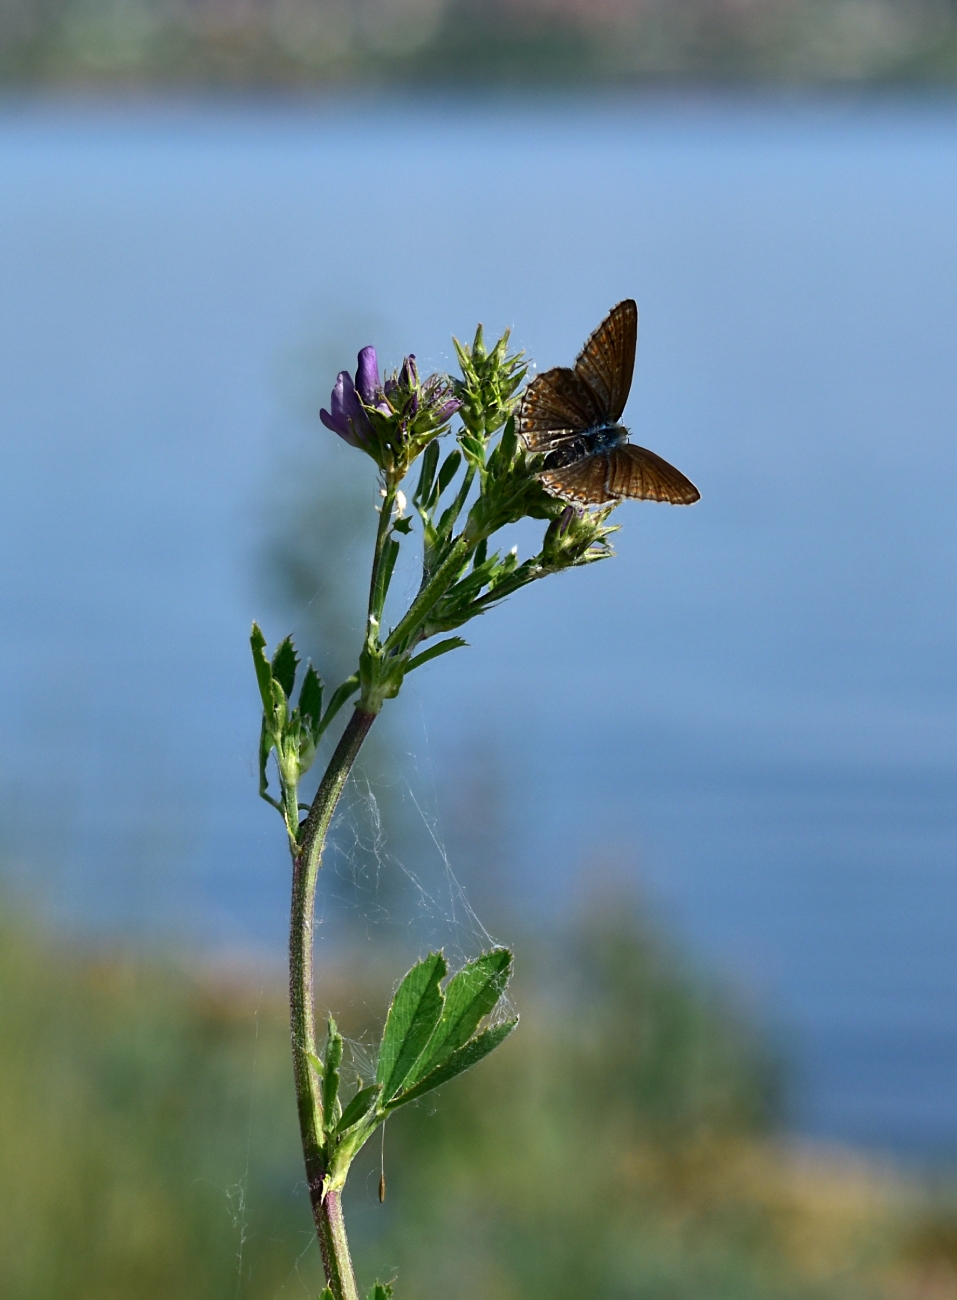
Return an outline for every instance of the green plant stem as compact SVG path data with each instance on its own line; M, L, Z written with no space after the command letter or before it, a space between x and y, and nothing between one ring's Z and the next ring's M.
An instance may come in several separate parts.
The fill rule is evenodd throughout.
M338 801L365 737L377 715L357 706L331 758L299 834L298 848L294 851L290 935L290 1002L292 1053L298 1113L308 1187L328 1283L336 1300L359 1300L348 1248L338 1192L322 1193L326 1172L322 1141L322 1113L316 1078L309 1056L318 1057L313 989L313 931L316 885L326 836Z
M367 636L373 634L372 620L376 619L374 634L378 635L378 623L381 616L384 599L379 589L382 558L392 521L392 515L396 493L396 488L390 476L386 482L380 511L371 573L368 612Z
M439 566L427 584L420 592L407 612L386 640L384 647L387 652L402 647L404 640L418 630L428 614L441 598L457 576L479 539L472 537L466 529L454 542L447 557Z

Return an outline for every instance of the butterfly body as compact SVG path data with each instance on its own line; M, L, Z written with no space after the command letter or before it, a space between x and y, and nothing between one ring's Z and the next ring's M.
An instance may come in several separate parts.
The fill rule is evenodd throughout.
M526 390L519 413L518 430L529 451L544 454L539 476L549 492L582 505L602 504L627 498L665 501L675 504L691 504L699 499L698 490L683 474L654 453L630 443L627 430L620 422L631 386L637 339L638 312L635 302L628 298L617 305L588 339L573 368L556 367L536 377Z
M588 457L608 452L627 441L628 433L627 429L619 423L599 425L563 439L560 445L546 455L542 469L547 471L566 467Z

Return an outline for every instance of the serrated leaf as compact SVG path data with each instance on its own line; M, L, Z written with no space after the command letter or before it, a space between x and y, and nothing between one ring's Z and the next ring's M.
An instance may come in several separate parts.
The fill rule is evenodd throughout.
M318 730L322 715L323 691L323 685L311 662L307 667L299 697L299 709L301 717L308 722L309 729L314 735Z
M264 635L258 625L254 622L252 626L250 641L258 685L265 710L270 710L273 704L272 693L272 668L264 653L266 642Z
M376 1282L369 1293L367 1300L392 1300L393 1292L393 1286L390 1284L383 1284Z
M259 795L275 806L279 806L275 800L268 795L268 762L270 754L275 744L274 734L267 728L265 715L264 715L260 733L259 754Z
M273 680L281 686L287 700L291 698L295 682L296 670L299 662L291 637L287 636L279 645L273 657L271 668Z
M385 1109L390 1111L422 1096L469 1069L496 1048L507 1037L518 1022L517 1018L485 1030L449 1056L444 1062L407 1090L389 1102Z
M335 1021L330 1017L328 1022L327 1043L321 1086L321 1100L323 1115L323 1125L326 1131L333 1131L336 1126L335 1111L339 1085L339 1067L341 1063L343 1051L343 1040L336 1027Z
M466 647L468 643L462 637L454 637L438 643L411 659L406 668L406 673L439 656L458 648Z
M392 526L394 531L406 535L410 533L412 528L412 519L409 515L395 518Z
M337 1134L343 1133L361 1120L372 1108L381 1091L380 1085L373 1084L357 1092L346 1106L336 1127Z
M433 952L413 967L402 980L389 1009L379 1052L376 1080L382 1087L382 1099L389 1100L401 1088L439 1022L443 1006L440 982L447 973L447 964L442 952Z
M511 974L512 954L507 948L495 948L470 962L451 979L445 989L445 1003L441 1017L432 1037L408 1081L411 1085L423 1078L471 1039L481 1021L495 1008L505 990Z

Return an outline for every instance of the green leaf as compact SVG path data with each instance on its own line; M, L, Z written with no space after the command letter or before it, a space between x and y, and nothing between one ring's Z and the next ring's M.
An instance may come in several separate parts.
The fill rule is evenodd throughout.
M382 1098L387 1101L399 1091L438 1024L444 1006L440 982L447 972L447 964L442 952L433 952L413 967L402 980L389 1009L379 1052L376 1080L382 1087Z
M407 1090L389 1102L385 1108L390 1111L422 1096L469 1069L496 1048L507 1037L518 1022L517 1018L485 1030L449 1056L444 1062Z
M438 1024L410 1079L413 1084L430 1072L471 1039L481 1020L495 1008L505 990L511 974L512 953L504 947L491 950L466 965L450 980L445 990L445 1004Z
M322 716L323 688L321 680L310 662L307 668L299 696L299 709L301 717L308 722L309 728L314 735L318 730Z
M398 532L404 535L408 535L411 531L413 522L411 516L403 516L395 518L392 525L394 531Z
M279 645L273 657L272 664L272 677L282 688L287 700L291 697L294 687L297 666L299 661L291 637L287 636Z
M367 1300L392 1300L393 1292L393 1288L392 1284L383 1284L376 1282L369 1293Z
M268 762L270 754L275 744L275 735L267 728L265 714L261 728L259 750L259 792L260 796L275 807L280 808L280 804L268 794Z
M307 1051L305 1055L316 1071L318 1076L321 1078L324 1072L324 1064L320 1057L313 1053Z
M466 647L468 643L460 637L452 637L435 645L411 659L407 665L405 672L409 672L436 657L458 648Z
M331 1016L328 1021L327 1043L321 1087L321 1100L323 1115L323 1127L328 1132L334 1131L336 1126L336 1106L339 1084L339 1069L343 1053L343 1040L336 1027L335 1022Z
M400 550L400 543L390 536L385 542L378 575L376 609L377 614L381 614L391 581L394 569Z
M373 1084L356 1093L345 1108L336 1128L336 1133L341 1134L358 1122L371 1110L381 1091L380 1085Z
M272 708L272 669L264 653L266 642L264 635L258 625L253 622L250 640L257 680L264 707L269 712Z
M330 1287L326 1286L320 1294L319 1300L335 1300L333 1293Z
M337 688L328 706L322 721L319 734L323 733L344 704L359 689L360 683L358 674L354 674Z
M413 498L414 503L418 506L424 506L428 501L431 495L434 478L439 457L439 446L438 441L433 441L428 446L423 456L419 480Z
M444 492L452 481L460 466L462 459L461 453L456 449L451 452L444 462L438 475L439 497Z

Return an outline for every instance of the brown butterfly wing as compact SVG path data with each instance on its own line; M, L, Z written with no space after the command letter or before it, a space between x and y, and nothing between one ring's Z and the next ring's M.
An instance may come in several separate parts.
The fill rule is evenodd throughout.
M606 454L608 461L607 488L612 497L659 501L679 505L689 505L699 500L700 494L696 487L678 470L653 452L630 443L623 443Z
M609 452L591 456L559 469L543 471L539 477L549 492L580 505L603 504L617 499L616 493L609 491L608 482L610 467Z
M569 438L602 422L602 412L597 408L594 396L575 371L566 367L556 367L536 377L526 389L519 411L518 430L530 451L537 453L551 450Z
M614 423L620 420L628 398L634 371L638 324L638 309L634 300L626 299L615 306L588 339L575 363L575 371L596 397L602 408L600 423Z

